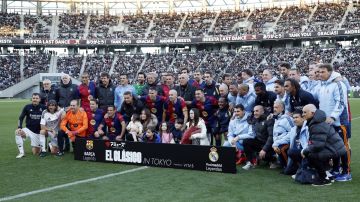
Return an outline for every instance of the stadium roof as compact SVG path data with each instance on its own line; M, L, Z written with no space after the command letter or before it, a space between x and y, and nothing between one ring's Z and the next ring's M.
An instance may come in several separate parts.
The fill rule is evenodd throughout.
M94 13L102 14L107 8L110 14L135 13L141 9L143 13L150 12L166 13L171 11L180 12L203 11L210 11L260 8L278 6L283 7L293 5L297 5L305 3L308 4L313 4L319 2L334 2L334 0L274 0L10 0L1 0L0 4L2 7L2 11L6 10L11 13L15 12L24 14L27 13L36 14L38 6L42 10L43 14L68 13L75 8L75 12Z

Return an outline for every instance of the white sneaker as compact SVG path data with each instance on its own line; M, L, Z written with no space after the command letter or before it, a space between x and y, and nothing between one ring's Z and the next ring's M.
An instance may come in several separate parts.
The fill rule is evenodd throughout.
M245 166L241 167L245 170L249 170L254 167L251 163L251 162L248 161Z
M296 178L296 174L295 174L290 177L295 180Z
M19 159L25 156L25 154L24 153L20 153L15 157L18 159Z
M50 141L48 144L48 145L50 149L51 152L53 147Z
M273 162L270 162L270 169L274 169L278 168L278 164Z

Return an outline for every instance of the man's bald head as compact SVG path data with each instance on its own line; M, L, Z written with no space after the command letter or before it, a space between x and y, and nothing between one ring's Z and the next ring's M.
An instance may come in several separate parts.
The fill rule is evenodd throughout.
M307 104L309 105L305 105L303 108L303 118L307 120L308 120L312 119L317 109L315 105L313 104Z

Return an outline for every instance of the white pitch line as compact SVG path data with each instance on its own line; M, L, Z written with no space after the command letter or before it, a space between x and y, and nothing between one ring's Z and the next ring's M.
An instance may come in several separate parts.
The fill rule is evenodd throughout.
M23 193L16 195L0 198L0 201L6 201L24 197L40 193L45 192L51 191L57 189L65 188L67 187L95 181L116 176L134 172L142 170L148 168L147 166L143 166L145 167L140 167L132 169L106 175L93 178L85 179L87 180L82 180L64 184L51 187Z
M353 118L350 120L355 120L360 119L360 115L359 117Z

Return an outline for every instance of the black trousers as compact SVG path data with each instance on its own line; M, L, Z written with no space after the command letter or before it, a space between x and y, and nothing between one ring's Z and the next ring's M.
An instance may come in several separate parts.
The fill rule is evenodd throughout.
M65 144L65 150L67 150L67 152L70 148L70 143L68 135L64 132L66 131L60 130L57 137L58 142L59 152L64 152L64 142ZM75 143L73 141L72 145L74 149L75 146Z
M264 143L260 141L255 138L256 139L244 139L243 144L245 154L248 160L250 161L256 157L256 153L260 152L262 149L264 145ZM271 151L267 151L265 157L264 161L273 161L275 160L274 156L274 152L272 149Z
M321 158L313 157L310 155L308 156L309 166L315 168L317 170L320 179L325 179L326 177L326 171L329 166L329 162L330 158L326 158L322 159Z

